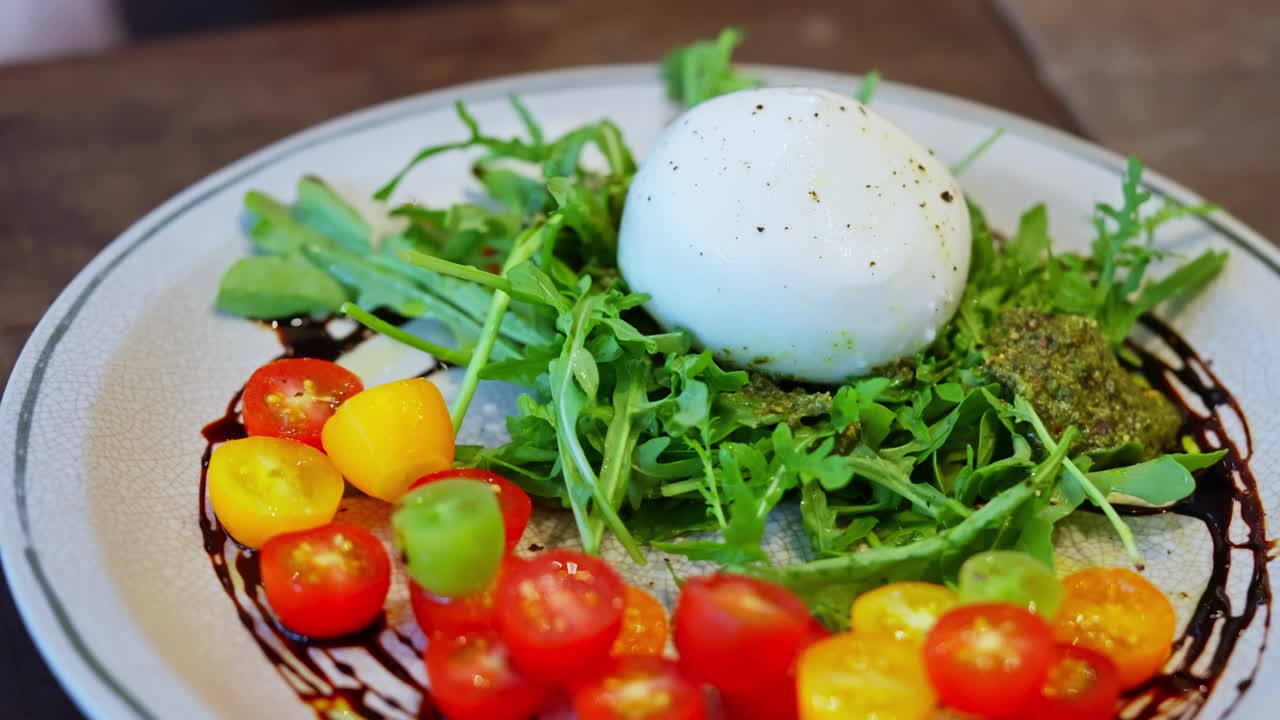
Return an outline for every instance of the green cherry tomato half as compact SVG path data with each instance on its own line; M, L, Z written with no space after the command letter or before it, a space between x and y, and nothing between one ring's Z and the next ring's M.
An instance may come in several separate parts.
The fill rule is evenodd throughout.
M1016 605L1037 613L1048 619L1053 618L1062 600L1064 587L1050 568L1030 555L1021 552L996 550L979 553L969 558L961 567L958 582L958 594L962 604L989 603L996 602Z
M413 580L432 594L445 597L459 597L481 592L490 586L498 571L505 549L505 531L497 496L487 484L475 480L455 479L430 483L404 495L392 517L396 544L403 556L409 573Z

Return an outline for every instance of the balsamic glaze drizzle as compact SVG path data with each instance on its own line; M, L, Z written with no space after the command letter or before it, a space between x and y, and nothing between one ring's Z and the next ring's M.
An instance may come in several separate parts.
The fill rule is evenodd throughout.
M1167 509L1117 508L1129 515L1172 513L1203 521L1212 541L1213 567L1210 580L1173 652L1178 662L1126 696L1121 714L1127 720L1190 720L1198 715L1233 656L1239 639L1261 622L1259 646L1245 679L1237 684L1236 694L1222 717L1227 717L1256 678L1271 621L1271 598L1268 564L1274 546L1266 537L1264 511L1255 478L1248 464L1253 450L1247 422L1236 399L1223 387L1206 362L1166 324L1149 316L1142 323L1176 355L1179 363L1171 364L1138 346L1131 346L1142 362L1141 370L1151 384L1182 406L1186 418L1181 434L1193 437L1202 449L1226 448L1224 461L1198 473L1195 494ZM276 625L262 593L256 552L239 546L226 534L207 504L206 471L214 446L245 435L238 408L242 390L237 392L228 405L225 415L202 429L207 445L202 458L199 494L201 530L213 570L237 609L241 621L285 681L323 719L335 711L348 710L367 720L396 716L432 720L441 717L424 689L395 652L417 661L424 649L381 619L359 634L322 642L299 637ZM271 323L283 346L282 357L315 357L334 361L373 335L362 326L342 337L331 336L327 321L296 319ZM422 699L417 708L373 688L358 676L354 667L337 659L343 650L361 651ZM1244 606L1235 607L1225 588L1234 569L1249 574ZM1222 410L1233 412L1244 432L1242 445L1229 437ZM1236 516L1246 525L1247 538L1233 542L1228 532ZM1250 561L1246 567L1233 566L1232 551L1245 551ZM1208 411L1202 415L1185 392Z
M1226 448L1227 454L1221 462L1198 473L1195 493L1168 509L1116 508L1126 515L1170 513L1198 519L1205 525L1211 540L1213 565L1210 578L1183 633L1173 648L1177 663L1132 692L1124 704L1126 719L1190 720L1200 712L1226 668L1241 637L1261 621L1258 649L1246 676L1235 688L1236 693L1221 717L1228 717L1257 676L1271 621L1271 594L1268 564L1274 544L1266 537L1265 516L1257 481L1249 465L1253 452L1251 432L1240 404L1222 384L1206 362L1170 326L1150 315L1141 320L1145 329L1160 339L1180 361L1173 365L1131 343L1142 362L1142 372L1151 384L1183 407L1185 420L1180 434L1193 438L1202 449ZM1233 572L1249 575L1242 606L1236 608L1226 589ZM1233 440L1224 421L1224 410L1237 418L1242 436ZM1237 517L1247 530L1246 537L1237 543L1230 538L1231 525ZM1233 566L1233 551L1243 551L1250 561L1243 566ZM1191 400L1203 406L1204 415Z

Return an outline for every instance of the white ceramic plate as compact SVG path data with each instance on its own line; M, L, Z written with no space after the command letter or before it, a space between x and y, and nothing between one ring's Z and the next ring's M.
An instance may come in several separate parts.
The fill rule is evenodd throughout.
M317 127L254 154L199 183L153 212L112 243L64 291L37 327L15 368L0 407L0 548L11 588L43 654L83 710L92 718L314 718L287 682L324 688L346 683L335 662L346 662L407 709L417 703L417 690L338 651L314 650L308 661L330 677L311 677L305 667L278 674L240 620L203 549L197 493L203 424L221 415L228 400L253 369L280 352L273 333L245 321L214 314L211 303L222 271L248 250L239 228L241 198L251 187L289 198L299 175L317 173L354 196L367 197L420 146L463 136L451 109L454 100L465 99L486 129L499 135L519 132L504 98L518 93L552 134L600 116L614 119L641 156L674 113L651 66L582 69L510 78L447 89L373 108ZM957 160L997 126L1009 133L963 177L963 186L986 208L995 227L1012 229L1021 210L1043 200L1058 246L1082 246L1091 236L1086 216L1095 201L1117 198L1122 158L1046 127L958 99L889 83L882 86L873 104L947 161ZM1237 395L1252 432L1252 468L1259 478L1262 505L1274 520L1280 515L1280 385L1271 371L1280 343L1274 312L1280 305L1280 252L1235 220L1220 214L1207 221L1183 221L1164 234L1164 243L1188 253L1210 245L1232 252L1227 272L1206 293L1164 316L1208 359L1223 384ZM1201 594L1213 562L1203 525L1184 518L1136 519L1154 577L1173 592L1184 621ZM1242 697L1237 689L1260 667L1264 678L1280 667L1280 648L1267 646L1262 614L1245 631L1200 718L1217 718L1236 703L1232 717L1273 718L1280 686L1258 682ZM467 156L442 158L411 177L403 192L434 203L460 200L468 187ZM425 357L374 342L348 361L373 381L421 370ZM1085 519L1062 534L1065 564L1114 558L1112 541ZM496 437L510 392L489 387L465 429L472 438ZM770 84L804 84L851 92L858 79L834 73L756 67ZM401 657L411 677L420 680L401 586L395 588L389 621L406 629L407 641L388 640L388 651ZM1236 563L1224 589L1239 613L1254 558L1245 550L1231 550ZM1149 172L1147 186L1158 195L1194 203L1194 194ZM1227 417L1225 434L1246 449L1238 418ZM786 527L774 535L776 552L789 552ZM1244 541L1243 524L1235 521L1231 537ZM649 572L661 585L665 572Z

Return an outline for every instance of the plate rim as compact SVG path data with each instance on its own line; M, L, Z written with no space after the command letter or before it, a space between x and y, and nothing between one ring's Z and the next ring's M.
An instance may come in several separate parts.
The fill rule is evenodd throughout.
M529 94L559 90L654 84L658 65L636 63L575 66L561 69L507 75L430 90L349 112L281 138L232 162L193 183L152 210L113 239L86 264L50 304L20 351L0 400L0 419L14 419L13 498L17 527L0 527L0 533L17 535L22 545L0 544L5 578L27 631L62 688L88 718L103 717L103 700L118 704L144 720L158 717L116 678L84 642L44 572L30 533L25 487L27 445L41 384L55 349L99 286L113 270L173 220L226 186L289 155L355 131L362 131L408 117L439 111L458 101L479 102L516 94ZM1090 141L1002 109L939 91L885 80L876 92L899 103L1005 130L1035 144L1054 148L1118 175L1123 173L1124 157ZM1198 220L1254 257L1280 278L1280 249L1224 209ZM772 84L856 85L861 76L838 71L769 64L746 64L742 66ZM1188 204L1203 201L1197 193L1151 169L1143 175L1143 187L1160 197ZM0 513L0 524L8 524L9 508Z

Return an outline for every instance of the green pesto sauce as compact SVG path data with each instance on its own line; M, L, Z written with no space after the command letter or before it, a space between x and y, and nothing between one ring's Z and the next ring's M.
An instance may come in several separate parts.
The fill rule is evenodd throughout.
M1134 442L1150 457L1172 446L1181 422L1179 411L1169 400L1122 367L1103 336L1095 319L1076 315L1050 315L1026 307L1003 311L986 339L986 372L995 380L1011 388L1029 402L1055 436L1074 424L1082 434L1075 451L1108 449Z
M736 392L722 394L717 400L718 409L737 423L751 427L762 427L783 423L794 426L806 418L818 417L830 413L831 395L826 391L814 392L801 388L783 389L773 380L761 373L752 372L748 384Z

